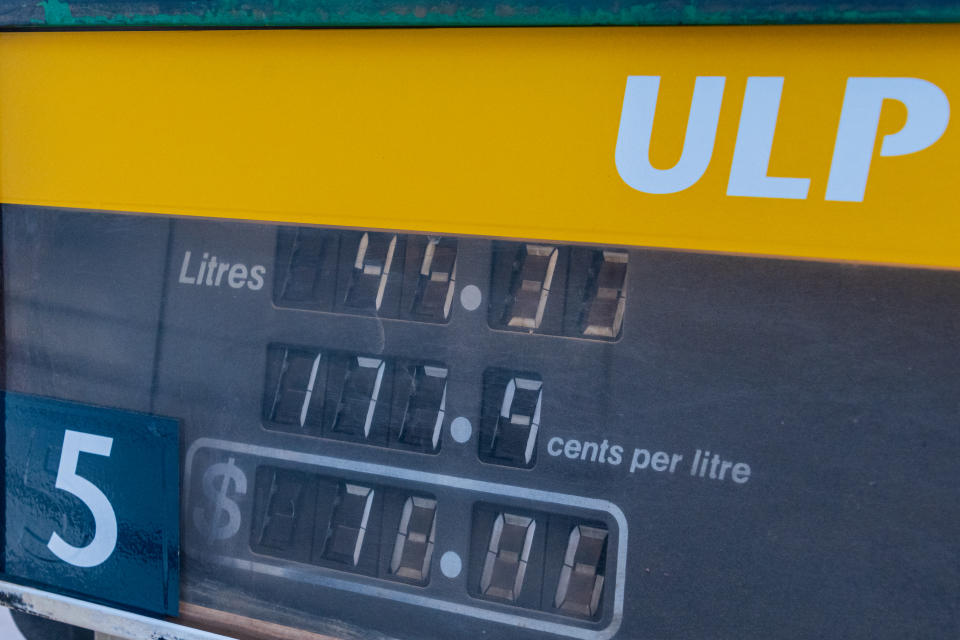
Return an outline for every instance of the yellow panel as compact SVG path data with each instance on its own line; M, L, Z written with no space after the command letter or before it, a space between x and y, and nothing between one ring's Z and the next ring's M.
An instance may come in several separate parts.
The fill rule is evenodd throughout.
M863 202L825 201L825 192L848 77L906 77L927 80L956 102L960 94L960 25L914 26L505 29L71 33L0 33L0 197L4 202L508 236L939 266L960 267L960 220L955 189L960 169L960 134L954 125L925 149L907 155L881 156L881 140L903 127L909 112L900 101L885 101ZM614 159L627 76L662 77L650 158L656 167L668 170L680 156L696 76L725 76L726 82L712 160L699 182L674 194L644 194L623 182ZM797 200L725 195L745 90L749 76L783 76L783 91L768 175L810 178L809 197Z

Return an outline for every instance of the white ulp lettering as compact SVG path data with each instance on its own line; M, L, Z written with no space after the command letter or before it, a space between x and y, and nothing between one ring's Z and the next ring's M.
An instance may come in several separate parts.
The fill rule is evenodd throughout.
M660 76L628 76L615 154L615 163L620 176L631 187L642 192L654 194L672 193L684 190L696 183L704 173L712 157L723 95L725 77L697 76L681 156L675 167L663 170L654 168L650 162L649 153L660 82Z
M747 83L726 195L737 196L794 199L806 199L811 181L807 178L769 177L768 171L784 81L784 77L749 77Z
M919 78L855 77L848 79L837 132L825 200L863 202L884 100L897 100L906 106L907 118L901 130L883 137L879 155L886 157L911 154L931 146L942 136L948 125L950 114L949 102L943 91L935 85ZM680 159L673 168L661 170L651 166L649 153L660 82L659 76L630 76L627 80L615 153L615 164L622 179L631 187L644 193L663 194L679 192L695 184L704 174L712 158L724 89L725 77L703 76L697 77ZM806 199L811 179L768 176L769 166L784 81L784 77L751 77L747 80L726 195L786 199Z
M907 107L907 119L901 131L884 136L880 150L881 157L907 155L927 148L938 140L946 129L950 114L949 102L942 90L930 82L917 78L882 78L852 77L848 79L840 118L826 193L826 200L858 202L863 201L870 169L883 101L887 99L899 101Z

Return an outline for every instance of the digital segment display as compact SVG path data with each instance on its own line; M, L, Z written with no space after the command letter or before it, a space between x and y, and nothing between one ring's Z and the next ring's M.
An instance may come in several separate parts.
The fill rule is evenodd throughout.
M266 382L264 392L263 417L267 428L319 437L334 438L380 446L387 446L425 453L438 453L441 442L441 427L445 417L447 368L443 364L398 360L304 347L275 344L268 347Z
M391 318L404 318L421 322L446 323L450 317L456 280L457 238L409 235L379 232L353 232L313 228L283 228L278 231L274 296L275 305L297 309L335 311Z
M597 639L759 637L776 628L784 637L821 637L856 624L863 636L935 636L949 621L926 585L959 586L956 527L942 511L955 498L956 448L933 443L955 442L959 335L955 321L960 280L954 272L727 256L548 241L278 225L4 206L2 220L7 390L175 418L182 434L182 601L326 635L444 640L464 636Z

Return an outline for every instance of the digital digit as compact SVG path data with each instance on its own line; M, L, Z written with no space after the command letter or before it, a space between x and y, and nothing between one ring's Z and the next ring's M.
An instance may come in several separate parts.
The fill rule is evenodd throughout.
M628 260L628 253L621 251L598 250L595 253L588 280L580 322L582 334L588 336L597 336L614 338L619 335L624 315L626 296L625 288Z
M425 582L428 575L434 547L434 540L436 532L436 523L435 519L437 500L415 496L411 496L405 501L391 560L390 571L397 576L421 582Z
M104 493L89 481L76 473L80 452L107 457L111 455L113 438L68 430L64 434L62 450L55 484L56 488L67 492L80 499L93 515L94 521L94 535L90 543L83 547L77 547L65 542L55 531L51 536L47 546L52 553L65 562L78 567L88 568L100 565L111 556L116 546L117 538L117 518L111 503Z
M299 414L299 423L302 428L304 426L307 418L311 400L314 392L314 388L320 363L321 363L322 354L318 353L311 364L310 373L308 379L306 390Z
M495 520L484 562L480 586L482 595L514 601L519 597L523 584L537 522L533 518L507 513L500 513Z
M294 232L288 260L276 296L277 300L284 302L315 302L318 297L318 291L329 232L325 229L299 228ZM288 232L281 235L281 240L290 233Z
M426 365L420 365L413 368L411 387L399 435L399 441L426 451L433 451L437 449L446 407L447 377L448 372L446 368Z
M270 481L266 509L257 539L259 545L283 551L287 550L291 547L300 514L300 505L308 479L306 474L292 471L270 470L269 475Z
M333 428L334 431L356 435L361 435L365 439L369 437L385 372L386 364L383 359L358 356L351 363L347 373Z
M595 614L598 608L604 582L604 552L606 547L607 531L601 528L579 525L574 527L569 536L554 604L556 608L579 615L591 616Z
M414 315L435 320L446 320L450 314L454 292L456 277L457 244L455 239L430 237L427 242L419 271L416 293L414 297L413 308Z
M508 326L533 330L540 327L550 292L558 257L558 248L551 246L524 243L520 248L515 264L511 281L510 296L505 312L504 321Z
M345 299L347 306L374 311L378 311L383 303L384 294L391 270L398 238L396 234L374 233L365 232L360 240L354 261L353 270Z
M294 349L283 347L271 347L270 358L279 360L279 375L276 380L276 386L270 396L266 413L269 420L282 424L304 428L319 421L319 416L313 417L310 411L314 399L315 391L322 396L322 390L318 388L317 382L323 357L320 352Z
M359 562L375 493L373 488L342 482L326 537L323 556L327 559L355 567Z
M506 385L495 430L492 437L490 452L493 457L500 458L519 464L529 465L533 457L540 421L543 381L513 376Z

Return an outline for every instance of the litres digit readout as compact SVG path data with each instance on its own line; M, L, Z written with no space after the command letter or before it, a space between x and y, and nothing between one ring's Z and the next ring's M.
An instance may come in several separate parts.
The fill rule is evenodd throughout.
M444 324L451 319L457 277L458 243L457 238L383 232L290 227L278 229L273 298L277 307L368 315ZM625 311L629 254L624 250L529 242L493 241L487 322L494 329L613 341L620 337Z
M494 329L596 339L614 340L620 336L626 305L626 291L629 256L626 251L620 250L534 243L498 242L493 243L488 323Z
M383 305L387 285L393 264L397 246L397 234L366 232L360 236L344 298L344 304L348 307L374 313L378 313Z
M625 251L595 250L593 254L593 258L584 292L580 318L577 328L582 335L609 338L615 338L619 335L622 324L626 300L625 290L628 256Z
M433 323L447 323L450 318L456 277L458 243L455 238L370 231L359 232L307 227L295 228L278 229L273 301L278 307L405 319Z
M525 243L520 245L513 267L509 293L501 320L509 327L532 329L539 329L542 323L545 309L556 269L559 248L551 246Z

